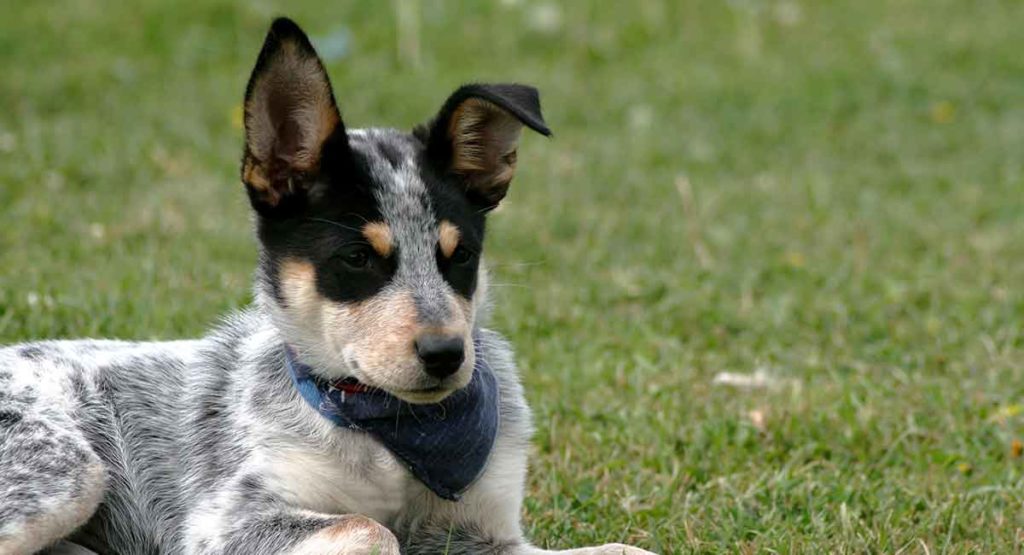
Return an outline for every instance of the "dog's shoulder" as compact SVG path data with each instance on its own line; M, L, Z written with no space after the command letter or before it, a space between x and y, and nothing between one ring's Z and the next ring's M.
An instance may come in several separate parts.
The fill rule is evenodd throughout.
M476 333L478 345L477 356L481 357L498 378L500 393L501 432L517 441L528 443L533 433L532 417L514 358L514 350L511 344L501 333L481 327Z
M73 396L80 402L90 391L111 394L132 386L131 382L139 380L159 385L175 381L182 368L190 363L201 342L196 340L163 342L143 342L110 340L78 339L38 341L7 346L0 348L0 388L9 396L23 392L45 397L51 402L60 397Z

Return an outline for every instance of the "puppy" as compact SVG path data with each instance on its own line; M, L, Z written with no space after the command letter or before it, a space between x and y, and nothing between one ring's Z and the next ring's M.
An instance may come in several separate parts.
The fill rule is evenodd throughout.
M540 554L523 536L519 524L532 422L506 341L480 324L487 279L481 260L486 214L504 198L517 167L516 148L523 126L548 136L535 89L521 85L467 85L456 90L433 119L410 134L390 129L345 129L323 66L304 33L288 19L273 22L245 94L245 146L241 176L253 208L260 247L254 304L198 340L152 343L86 340L28 343L0 350L0 554L32 554L65 539L100 553L135 554ZM643 550L616 544L558 552L578 554L643 554Z

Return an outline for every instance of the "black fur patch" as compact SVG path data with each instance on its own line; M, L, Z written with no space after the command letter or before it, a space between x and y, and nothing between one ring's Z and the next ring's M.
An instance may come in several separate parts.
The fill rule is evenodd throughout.
M458 227L460 234L460 246L470 251L473 255L467 263L457 264L442 254L439 247L436 255L438 266L444 278L457 293L468 299L472 297L476 289L479 262L483 247L486 224L485 214L460 191L458 184L453 177L440 175L429 165L421 164L421 178L426 186L434 212L438 222L446 220Z
M22 347L18 350L18 355L23 358L34 361L41 359L47 355L47 351L43 348L37 345L28 344Z
M22 420L23 416L22 414L17 412L11 411L0 411L0 427L7 427L12 426Z
M334 169L317 177L320 191L309 199L303 210L280 217L262 217L259 222L258 234L266 254L264 271L277 301L286 307L287 301L282 294L280 271L285 261L292 260L309 261L316 270L316 284L318 292L326 298L339 302L357 302L370 297L380 291L394 275L396 256L382 257L371 248L362 233L362 227L368 222L380 221L382 217L369 188L373 186L370 173L362 169L366 164L354 152L324 153L324 157L353 156L355 163L337 163L329 165ZM369 261L364 268L354 268L346 264L344 255L353 250L364 250Z
M390 143L381 141L377 145L377 149L381 156L383 158L390 164L393 169L397 169L400 165L402 161L402 154L395 146Z

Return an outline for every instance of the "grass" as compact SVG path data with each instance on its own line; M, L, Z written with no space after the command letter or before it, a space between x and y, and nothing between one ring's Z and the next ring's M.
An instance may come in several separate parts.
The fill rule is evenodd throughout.
M626 540L663 553L773 552L1008 553L1024 550L1024 462L1012 442L1024 438L1024 165L1024 59L1019 52L1024 3L1010 1L676 2L575 2L561 5L524 0L486 4L425 3L399 26L394 3L293 2L288 7L324 52L348 124L410 127L433 113L456 84L474 80L519 80L540 86L554 141L528 136L520 153L521 172L503 209L493 217L488 252L497 281L494 324L517 344L527 390L539 423L525 523L537 543L557 547ZM268 20L284 10L266 3L139 2L119 8L94 0L59 3L16 3L5 9L0 30L0 341L39 337L112 336L151 339L199 335L219 314L247 303L255 251L237 168L241 145L236 110ZM759 369L774 382L769 388L736 388L713 383L721 371L750 374Z

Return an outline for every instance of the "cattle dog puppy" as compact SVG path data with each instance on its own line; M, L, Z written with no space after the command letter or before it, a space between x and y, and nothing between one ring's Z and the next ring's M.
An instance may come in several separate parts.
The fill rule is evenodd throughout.
M408 134L392 129L346 129L324 67L303 31L288 19L273 22L247 86L244 108L245 147L240 176L253 209L259 252L252 307L231 316L202 339L166 342L42 341L0 349L0 554L44 553L58 542L104 554L517 554L551 553L524 540L520 521L532 422L507 342L481 325L487 278L481 259L486 215L504 198L517 167L517 143L523 126L548 136L536 89L522 85L465 85L450 96L433 119ZM643 554L644 550L617 544L558 551L575 554Z

